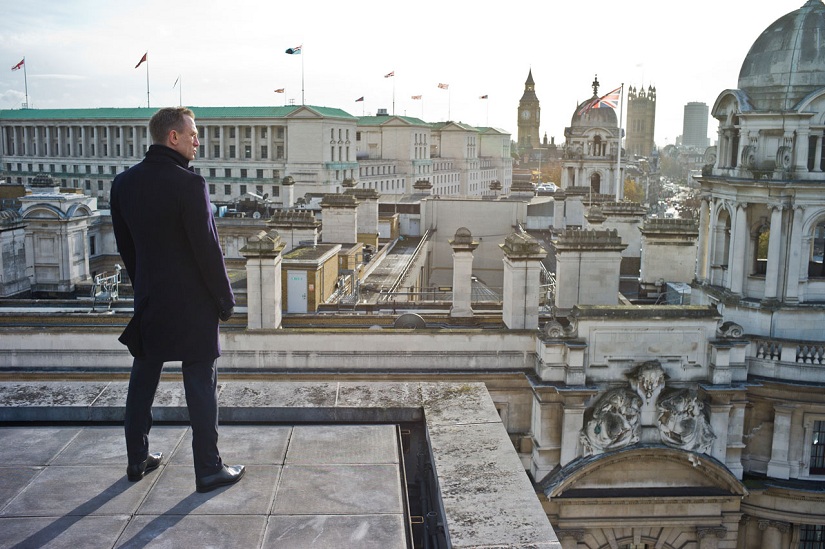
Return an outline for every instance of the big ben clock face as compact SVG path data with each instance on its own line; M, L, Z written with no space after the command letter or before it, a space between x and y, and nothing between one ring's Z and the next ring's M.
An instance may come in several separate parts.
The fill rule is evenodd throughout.
M529 110L523 110L521 113L521 115L522 119L527 120L529 119L531 114Z

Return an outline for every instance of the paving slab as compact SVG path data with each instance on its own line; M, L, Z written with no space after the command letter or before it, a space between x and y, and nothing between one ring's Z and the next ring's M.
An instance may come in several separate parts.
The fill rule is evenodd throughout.
M283 464L293 429L291 426L273 425L242 426L220 427L218 444L223 461L228 464L263 465ZM187 465L191 467L193 462L191 442L191 429L186 435L171 457L170 464L175 465Z
M404 513L398 466L391 464L371 464L369 465L332 465L302 466L288 465L283 468L281 481L278 487L272 513L279 515L306 514L347 514Z
M47 465L82 431L82 427L25 427L0 427L0 461L4 466L13 465Z
M53 460L52 465L116 465L121 467L124 473L128 463L123 426L91 426L82 429L60 452ZM150 433L150 452L164 452L163 463L168 462L171 455L177 447L181 445L188 428L184 426L168 426L154 425Z
M263 547L269 549L297 548L316 549L336 549L347 548L370 549L407 549L407 542L404 533L404 520L402 515L388 515L355 515L351 516L329 515L307 516L296 515L272 516L268 522Z
M0 512L4 508L7 503L20 493L40 472L44 470L44 467L21 466L14 466L10 467L0 467Z
M201 514L222 515L267 515L271 507L280 474L281 466L247 465L245 476L237 483L202 494L195 491L195 477L191 466L176 466L170 465L163 468L151 491L136 512L141 515L197 515Z
M294 427L286 464L352 464L399 463L396 430L394 425L303 425Z
M130 515L94 516L84 516L74 515L57 517L4 517L0 519L0 548L33 549L102 548L113 547L117 540L121 535L130 519Z
M150 483L145 481L134 483L128 481L125 474L125 468L118 466L56 466L52 465L33 478L31 482L0 511L0 516L37 516L133 514L150 489Z
M156 516L144 515L135 517L129 523L115 547L122 549L160 549L193 548L225 549L260 548L266 523L266 516L210 515L162 515Z

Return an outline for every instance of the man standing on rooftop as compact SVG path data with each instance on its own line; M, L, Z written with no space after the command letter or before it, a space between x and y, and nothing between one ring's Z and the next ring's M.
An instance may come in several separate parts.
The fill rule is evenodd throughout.
M152 142L142 162L117 176L113 182L111 196L111 215L117 245L134 289L134 315L120 339L134 356L126 404L125 431L128 459L127 476L130 481L138 481L161 464L162 453L149 453L148 435L152 424L152 405L164 363L168 361L182 361L182 375L193 438L192 442L197 492L205 492L239 481L245 471L244 466L228 466L223 463L218 450L217 358L220 354L219 337L219 320L229 320L235 304L223 257L204 179L188 166L197 154L199 142L193 111L183 107L159 109L148 122Z

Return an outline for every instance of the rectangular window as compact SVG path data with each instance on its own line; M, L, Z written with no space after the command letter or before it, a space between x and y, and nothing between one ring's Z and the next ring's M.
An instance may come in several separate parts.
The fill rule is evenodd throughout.
M216 188L215 184L209 184L209 193L210 195L214 195L216 192Z
M283 127L279 127L277 133L277 138L282 139L284 138L284 129Z
M246 127L245 130L245 137L247 138L251 138L252 127Z
M90 236L89 239L89 246L90 256L92 256L96 255L96 237L94 236Z
M811 459L810 463L809 474L816 475L825 475L825 421L814 421L811 452Z
M825 549L825 525L816 525L802 524L800 526L799 549Z
M250 145L245 145L244 150L244 157L249 160L252 156L252 149Z
M256 185L256 194L261 195L265 194L264 193L263 189L263 185Z
M229 132L229 138L235 138L236 134L235 127L230 127Z
M234 145L230 145L229 152L229 158L235 158L236 156L236 148Z
M224 171L224 177L229 178L232 176L231 173L231 169L227 168Z
M261 179L263 179L264 178L263 169L257 169L256 172L256 178Z
M282 146L278 146L277 149L277 154L276 158L279 159L283 159L284 157L284 147Z
M215 138L220 138L220 128L215 126L213 134Z
M243 178L247 178L247 169L241 169L240 172L240 177Z
M214 145L213 148L213 157L216 158L220 158L220 145Z
M261 148L261 158L263 159L267 159L268 157L268 148L266 145L262 145Z
M280 187L273 185L272 187L272 191L271 196L274 197L279 197L280 195L279 190L280 192Z
M98 191L103 191L103 181L99 180L98 183Z
M245 195L247 192L247 186L245 185L240 185L240 193L241 195Z
M224 195L228 196L231 195L231 186L229 185L224 185Z
M261 138L266 138L267 134L267 128L262 126L260 134Z

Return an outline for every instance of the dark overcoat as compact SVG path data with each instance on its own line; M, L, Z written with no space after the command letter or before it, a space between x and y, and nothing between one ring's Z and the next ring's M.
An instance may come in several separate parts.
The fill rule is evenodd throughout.
M219 313L231 310L235 302L226 269L205 181L189 167L187 159L171 148L160 145L151 145L142 161L114 178L111 195L111 215L117 246L133 285L135 304L135 322L144 357L165 361L194 361L215 359L220 355L219 336Z

